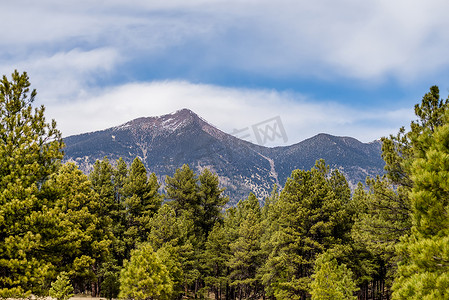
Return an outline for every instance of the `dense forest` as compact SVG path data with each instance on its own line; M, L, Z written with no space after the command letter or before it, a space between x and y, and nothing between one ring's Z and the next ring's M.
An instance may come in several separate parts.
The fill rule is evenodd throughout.
M438 87L432 87L415 108L417 120L411 123L410 129L400 128L399 134L381 139L386 176L368 179L351 192L345 177L337 170L331 170L322 159L311 170L294 170L282 189L274 186L270 197L261 202L251 193L234 207L228 207L216 174L206 169L197 174L186 164L165 180L163 195L156 175L147 170L138 157L129 167L123 160L110 161L106 158L96 162L91 173L86 176L71 162L62 164L64 143L54 121L49 123L45 120L44 107L32 108L37 91L31 90L28 75L14 71L11 80L3 76L0 87L0 298L50 295L62 300L71 294L82 293L110 298L139 299L449 299L449 102L440 99Z

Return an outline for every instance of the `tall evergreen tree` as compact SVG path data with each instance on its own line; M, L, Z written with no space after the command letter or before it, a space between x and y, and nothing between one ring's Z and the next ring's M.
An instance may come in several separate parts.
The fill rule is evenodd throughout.
M93 169L89 175L89 179L95 192L99 195L99 203L100 205L98 213L97 211L98 216L102 218L102 221L106 222L112 222L112 216L115 216L116 212L119 210L116 202L115 201L115 196L113 180L113 168L106 156L103 160L97 160L94 165Z
M131 245L135 245L136 242L142 242L147 240L149 229L148 224L151 218L158 210L162 201L162 197L158 192L160 185L158 184L156 175L153 173L148 177L147 172L145 167L139 158L136 158L131 165L128 176L123 187L123 191L126 198L125 203L127 222L127 230L125 234Z
M187 280L184 282L193 284L194 294L204 287L204 281L201 275L206 273L207 266L202 263L205 254L207 237L216 222L221 220L222 211L229 198L222 196L223 190L219 186L218 177L206 169L198 177L195 173L188 165L184 165L177 169L173 177L166 177L166 198L169 199L168 203L175 211L177 218L187 218L192 220L194 227L193 236L189 239L193 248L188 258L183 265L187 267L184 272Z
M170 270L175 270L175 273L171 273L172 278L174 285L174 294L179 295L183 291L186 296L188 294L189 286L199 277L198 264L198 259L194 249L198 244L196 239L194 223L190 215L185 213L180 216L176 216L176 212L172 206L168 204L164 204L149 222L150 228L148 240L149 244L157 251L162 251L164 257L169 257L171 261L168 265Z
M449 172L449 111L446 107L439 107L436 112L431 109L435 103L440 103L435 95L432 102L417 109L418 115L429 109L424 120L419 124L415 124L415 128L422 126L421 134L414 139L414 149L415 158L411 166L410 177L414 184L410 197L412 209L411 213L413 225L410 235L404 237L398 247L402 258L399 268L398 277L394 285L394 299L449 299L449 220L447 214L449 210L449 188L448 184ZM433 120L432 124L425 123Z
M195 173L188 165L184 164L182 167L177 169L172 177L166 176L166 186L165 188L167 197L169 201L170 205L172 205L177 215L179 215L185 212L189 212L194 216L198 216L197 212L199 211L200 201L198 194L198 190L199 190L197 182L198 179Z
M206 237L207 237L216 222L219 221L222 216L222 212L224 205L226 205L230 198L223 196L224 189L219 187L218 176L205 168L199 176L199 190L198 194L199 198L200 214L201 217L199 221L199 225Z
M370 189L365 200L366 211L360 215L353 232L355 239L364 244L373 253L382 257L384 266L379 267L386 267L388 272L383 271L384 275L395 274L396 264L395 248L401 237L409 235L412 227L413 204L410 198L411 193L415 186L415 180L413 176L413 164L416 159L422 157L429 145L429 141L434 136L434 131L446 123L445 114L449 101L440 99L438 87L434 86L424 96L420 104L415 105L415 113L418 119L411 123L410 131L406 131L403 126L397 135L382 139L382 156L386 163L386 177L366 180Z
M125 262L124 267L121 272L120 279L120 293L119 297L123 299L134 299L138 300L153 299L170 299L173 289L173 285L166 267L150 245L146 244L143 244L136 249L132 251L130 260Z
M259 267L262 263L261 246L260 242L263 231L261 220L261 212L259 202L252 192L246 200L238 202L237 211L240 220L237 232L237 239L229 245L232 255L228 263L231 270L230 277L231 281L231 285L236 287L239 299L246 298L255 298L262 293L261 283L256 275Z
M227 264L231 257L231 253L229 236L223 223L216 222L209 234L206 243L206 247L203 258L206 269L205 285L214 293L215 300L221 299L226 292L226 288L229 284L228 272L229 268Z
M311 290L312 300L356 300L358 297L353 295L357 288L353 279L353 275L350 269L347 268L345 264L339 264L330 251L326 251L318 256L314 268L314 272L312 276L312 281L310 285Z
M116 195L114 183L114 169L107 157L102 160L97 160L94 165L89 177L93 189L98 195L98 208L95 213L99 221L100 227L109 234L112 234L111 240L111 246L112 253L109 254L108 258L104 260L102 264L96 264L94 272L97 274L103 274L107 271L106 266L115 266L126 256L125 249L122 248L120 228L122 211L122 204L116 201ZM91 292L92 296L99 296L100 292L100 287L101 281L94 281L91 286ZM118 260L113 256L123 252L123 255L119 255Z
M109 254L109 249L113 236L109 227L103 228L96 213L99 209L98 195L91 188L91 184L83 173L72 163L66 163L43 185L42 192L54 203L53 214L58 217L53 226L54 234L53 238L48 237L46 248L52 250L53 259L47 258L61 271L66 271L73 281L78 292L84 292L84 286L99 288L99 267ZM44 230L41 235L47 234ZM99 293L95 289L93 293Z
M117 161L116 164L116 168L115 168L113 173L114 179L114 183L115 201L120 204L124 202L124 186L126 182L126 178L128 177L128 167L125 161L120 157Z
M321 159L310 171L297 170L293 171L284 188L279 199L276 203L278 213L278 217L271 225L277 230L271 234L272 251L269 256L265 268L266 272L263 277L264 283L268 288L269 293L280 299L306 299L309 289L310 277L313 271L313 265L317 255L337 244L341 244L348 235L343 229L345 225L345 211L349 193L343 190L348 189L347 184L333 184L342 181L338 171L334 172L329 177L329 169Z
M4 75L0 82L0 297L24 297L30 293L45 294L45 289L54 278L53 266L47 260L42 258L43 245L44 241L41 232L49 229L49 224L54 217L51 212L51 204L40 196L40 188L50 175L54 173L62 156L63 143L55 122L47 123L44 114L44 107L33 109L32 105L37 94L35 90L30 91L30 83L27 74L15 71L11 77L11 81Z

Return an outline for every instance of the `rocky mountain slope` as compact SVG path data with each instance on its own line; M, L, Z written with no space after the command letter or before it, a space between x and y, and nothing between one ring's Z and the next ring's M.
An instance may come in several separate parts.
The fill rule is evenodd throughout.
M384 163L380 156L380 142L362 143L352 138L321 134L291 146L270 148L253 144L235 137L222 131L211 125L190 110L184 109L174 113L158 117L139 118L119 126L100 131L72 136L65 138L65 159L75 161L83 171L88 173L96 159L103 159L106 155L112 162L121 157L129 164L136 156L140 157L150 172L156 172L163 186L165 175L172 176L176 169L186 163L198 173L205 167L218 174L222 186L226 187L226 192L230 197L232 204L245 197L252 191L261 199L268 196L274 184L283 186L291 171L298 168L310 169L318 158L322 158L333 168L337 168L345 174L351 186L365 180L366 176L374 176L383 172Z

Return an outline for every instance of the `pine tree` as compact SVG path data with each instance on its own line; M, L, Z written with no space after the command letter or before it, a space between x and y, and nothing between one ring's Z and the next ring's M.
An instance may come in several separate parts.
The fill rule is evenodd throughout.
M272 229L271 238L272 249L264 268L267 272L262 276L268 292L278 298L287 299L305 299L309 290L309 285L315 259L319 254L337 244L342 244L349 234L344 231L347 222L346 205L349 201L348 197L349 193L344 190L348 188L337 170L329 175L329 169L321 159L310 171L297 170L293 171L276 203L277 218L271 225Z
M105 223L112 222L111 216L116 214L119 209L115 201L115 194L113 180L113 168L106 156L103 160L97 160L94 165L93 169L89 175L89 179L95 192L99 195L99 210L97 213L98 215Z
M116 168L115 168L113 173L114 179L114 187L115 201L120 204L124 202L124 193L123 189L126 182L126 178L128 177L128 168L126 163L121 157L117 160L116 164Z
M119 298L140 300L151 299L170 299L173 289L173 283L170 278L167 268L161 261L150 245L146 244L142 244L140 247L132 251L130 260L125 262L120 275L120 291Z
M145 167L139 158L136 158L131 165L128 176L123 187L123 192L125 196L125 203L127 222L127 230L125 234L127 239L131 245L135 245L136 243L146 241L148 236L149 229L148 224L151 218L158 210L162 201L162 197L158 192L160 185L158 184L156 175L153 173L148 177L147 172Z
M194 216L198 216L197 213L199 211L200 201L198 194L198 190L197 177L194 172L188 165L184 164L182 167L177 169L173 177L166 176L166 186L165 188L167 197L169 201L170 205L172 205L177 215L180 215L184 212L189 212Z
M207 169L204 169L198 178L200 182L198 196L199 195L200 216L199 221L199 225L203 232L206 238L216 222L219 221L222 216L222 212L223 208L229 200L229 198L223 196L224 189L220 188L219 183L218 176L214 174Z
M410 197L411 201L413 226L410 235L403 238L398 248L403 259L399 266L399 275L394 284L394 299L449 299L449 221L447 214L449 207L449 189L448 185L449 167L449 147L448 143L449 137L449 111L446 107L443 118L438 120L435 125L424 129L414 142L416 146L415 151L416 158L411 166L411 172L410 176L414 183ZM429 113L431 120L434 115Z
M201 274L207 274L208 265L203 263L206 255L206 240L215 223L222 221L222 212L224 205L228 202L228 198L222 195L224 189L219 187L218 176L206 169L204 169L199 177L195 173L188 165L183 165L182 168L178 168L173 177L166 177L166 196L169 200L168 203L173 209L178 218L192 220L194 228L188 244L192 246L190 253L185 251L183 256L185 260L183 264L186 288L187 294L187 286L193 285L195 296L200 289L204 290L204 281Z
M367 178L367 182L369 190L365 191L363 186L360 186L353 197L355 204L355 221L352 230L352 236L354 240L353 248L357 248L359 253L363 258L361 262L364 267L359 266L356 272L365 271L358 274L360 279L364 277L360 282L362 288L361 290L366 295L370 289L372 293L384 294L389 297L391 285L396 272L397 255L395 248L401 237L409 232L411 227L410 207L407 188L400 186L394 188L391 183L386 177L382 178L378 177L374 179ZM370 285L377 287L369 288Z
M66 163L42 186L42 193L55 204L52 211L57 218L53 226L54 234L52 239L48 239L45 247L53 252L55 258L50 261L60 270L67 271L71 277L75 286L83 291L83 287L97 281L99 274L99 266L110 255L109 250L113 237L110 227L103 228L97 213L99 209L99 197L91 187L91 184L86 175L81 172L74 163ZM40 234L45 235L45 230ZM61 251L65 255L60 255Z
M149 222L150 231L148 238L148 242L155 250L165 252L164 257L171 257L172 261L171 264L178 274L170 274L173 278L174 288L175 294L180 294L182 290L186 295L188 292L188 287L199 277L198 264L198 259L195 250L198 243L196 239L194 223L191 217L185 213L178 217L172 205L164 204Z
M280 216L277 203L279 199L279 190L277 185L274 185L270 196L266 198L263 206L261 210L261 215L262 217L261 224L263 231L261 238L261 251L262 263L258 270L257 276L260 281L264 283L264 276L268 276L265 274L270 274L271 268L267 263L268 259L270 255L274 250L272 240L274 236L279 230L279 228L276 221ZM264 294L273 295L274 293L272 288L270 285L264 284Z
M69 277L68 277L67 273L63 272L59 275L58 274L57 280L51 284L51 288L49 292L49 295L54 298L58 300L68 300L69 298L73 296L73 287L70 283Z
M184 272L182 264L183 247L179 247L173 246L169 243L164 245L156 251L156 255L160 258L162 263L166 266L171 282L172 280L173 286L172 299L178 299L183 292Z
M339 264L330 251L326 251L317 257L314 268L314 272L310 286L311 291L310 292L312 300L355 300L358 298L352 294L358 289L353 279L353 275L350 269L347 268L345 264Z
M16 70L12 75L11 81L4 75L0 82L0 271L0 297L24 297L31 293L39 295L45 294L45 290L54 277L54 266L41 256L44 250L42 245L46 237L42 236L41 231L50 231L49 224L54 217L51 212L51 204L40 196L40 188L50 175L54 173L62 156L63 143L55 122L47 123L44 116L44 107L33 109L32 105L37 94L35 90L30 91L29 79L26 73L20 74Z
M126 254L124 250L120 246L124 248L120 241L121 239L121 227L122 205L116 199L116 193L114 183L114 176L115 171L108 158L106 157L102 160L97 160L94 165L89 177L93 190L98 194L97 203L99 207L95 212L95 214L99 221L99 227L101 228L110 235L112 253L108 253L108 256L95 264L93 270L95 274L102 274L106 266L114 261L119 264ZM101 277L91 283L91 292L92 296L99 296L102 278ZM117 255L119 253L123 253L123 255L115 258L114 259L113 254Z
M381 258L378 273L383 274L380 280L385 282L390 275L395 275L396 263L401 258L396 255L396 249L399 241L410 235L413 222L414 206L411 198L412 192L415 188L414 163L416 159L424 157L436 130L446 123L445 115L449 100L440 100L439 95L439 89L434 85L420 103L415 106L415 113L418 119L412 122L408 133L403 126L397 135L382 139L382 156L386 163L386 175L382 178L368 179L367 183L370 189L364 200L365 212L358 214L359 218L356 222L353 233L355 240L364 244L371 253ZM402 252L402 259L407 256Z
M228 263L231 270L230 276L231 280L231 286L236 286L239 298L257 297L258 294L262 292L261 284L256 276L259 267L262 263L261 248L260 242L263 231L261 220L261 214L259 202L252 192L246 200L238 202L237 211L240 220L237 233L237 239L229 245L232 255Z
M112 232L114 236L111 246L111 252L108 258L101 267L101 272L105 282L103 282L101 290L103 295L109 298L115 298L118 293L117 285L119 269L123 264L123 259L129 259L130 250L127 244L125 233L128 226L126 212L124 189L125 182L128 175L128 169L127 165L123 159L119 158L116 162L116 166L113 170L114 205L114 209L110 214L112 221Z
M216 300L222 299L222 294L225 292L226 288L229 284L227 263L231 257L231 253L229 237L223 224L216 222L208 236L206 243L206 248L203 257L204 264L207 266L206 271L205 283L208 288L213 291Z
M119 280L120 272L121 267L120 267L115 259L110 255L102 264L99 271L99 276L102 278L100 292L100 296L105 297L110 300L117 298L120 290L119 288L120 286Z

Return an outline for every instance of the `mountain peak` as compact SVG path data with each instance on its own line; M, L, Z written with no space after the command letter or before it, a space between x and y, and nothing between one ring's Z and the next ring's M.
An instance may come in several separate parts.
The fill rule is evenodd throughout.
M326 134L321 134L291 146L269 148L255 145L226 133L208 123L192 111L185 108L165 115L135 119L119 126L96 132L64 138L66 159L74 161L87 173L97 159L102 159L106 155L112 162L122 157L129 165L136 157L140 157L149 170L156 173L163 182L164 176L172 176L176 169L187 163L198 172L206 168L216 172L223 187L227 187L227 193L234 204L252 191L261 199L268 196L274 183L283 186L293 169L311 169L317 159L324 158L331 167L340 169L354 185L368 176L382 174L384 163L380 155L380 146L376 144L365 144L348 137L337 137Z
M138 118L116 127L113 129L120 130L127 129L148 130L148 129L161 131L168 132L173 132L195 122L202 121L200 117L192 111L185 108L174 112L160 116L144 117Z
M163 129L170 131L174 131L180 128L182 128L200 119L194 112L188 109L184 108L173 113L168 114L158 117L154 117L157 124Z
M183 108L169 114L170 115L171 115L183 118L189 117L191 116L198 117L198 115L191 110L186 108Z

